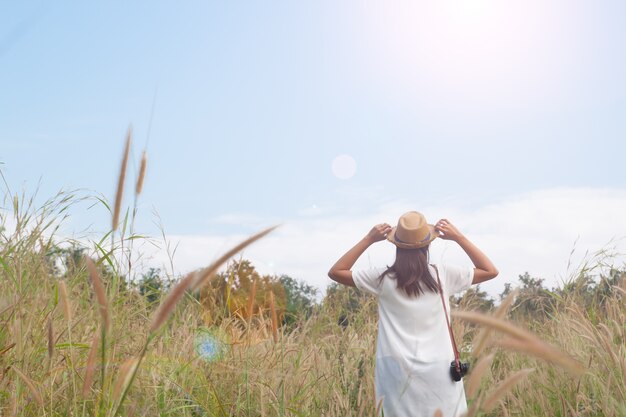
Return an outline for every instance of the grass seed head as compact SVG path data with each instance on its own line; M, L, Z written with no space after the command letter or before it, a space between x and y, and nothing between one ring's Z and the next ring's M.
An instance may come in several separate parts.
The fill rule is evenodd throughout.
M83 385L82 392L83 398L86 398L90 391L94 377L96 366L96 361L99 341L98 332L96 331L93 337L85 368L85 372L83 380Z
M473 344L474 348L472 350L472 356L476 358L479 357L483 350L486 346L489 339L492 333L492 328L485 326L480 331L474 340ZM514 301L518 293L517 288L508 294L508 295L500 304L493 314L493 317L500 319L503 319Z
M150 329L150 333L155 333L164 325L176 306L187 290L189 290L194 282L196 273L192 272L187 275L173 288L165 299L161 304L154 315Z
M107 330L109 329L110 325L109 308L105 289L103 284L99 273L94 263L89 257L85 255L84 257L89 273L92 285L99 305L99 309L103 326Z
M561 367L574 375L580 376L585 373L586 369L581 363L575 360L568 355L556 348L540 340L532 341L523 341L511 338L503 338L493 343L502 349L512 350L527 354Z
M489 369L494 358L495 354L490 354L486 356L481 358L476 364L468 379L466 389L467 396L472 399L478 390L482 377L487 369Z
M143 189L144 182L147 166L147 154L145 150L144 150L142 154L138 179L136 184L136 188L135 192L137 196L140 195Z
M503 381L500 384L494 391L492 391L482 404L482 410L486 412L490 412L509 391L519 382L530 374L535 369L529 368L527 369L523 369L513 374Z
M59 296L62 310L65 318L68 323L72 320L71 304L69 299L67 287L65 280L58 282Z
M128 359L121 365L115 385L114 384L113 399L117 402L120 398L121 394L126 387L129 383L132 376L140 360L136 357L132 357Z
M35 386L34 382L23 373L17 368L13 366L12 368L19 377L26 385L31 393L36 402L41 406L39 407L44 407L43 399L41 395Z
M116 195L112 220L112 230L116 230L118 228L121 209L126 172L130 150L131 141L132 133L132 129L133 128L129 127L127 134L125 147L122 159L118 181Z

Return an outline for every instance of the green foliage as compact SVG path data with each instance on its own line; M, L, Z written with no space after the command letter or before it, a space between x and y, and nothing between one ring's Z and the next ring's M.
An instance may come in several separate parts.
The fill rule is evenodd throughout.
M298 322L308 319L312 313L315 305L315 299L317 294L317 290L314 286L307 284L301 280L297 280L287 275L282 275L277 279L284 289L286 299L285 314L283 320L284 325L292 326Z
M162 275L161 270L157 268L150 268L146 273L142 274L136 285L141 295L145 297L150 304L153 304L161 300L162 296L170 290L172 285L171 281Z
M349 287L333 282L328 286L325 297L323 301L323 306L326 313L330 315L338 325L344 328L354 323L358 324L358 320L363 317L363 312L366 316L373 317L377 317L377 306L373 296L363 291L361 291L353 287Z

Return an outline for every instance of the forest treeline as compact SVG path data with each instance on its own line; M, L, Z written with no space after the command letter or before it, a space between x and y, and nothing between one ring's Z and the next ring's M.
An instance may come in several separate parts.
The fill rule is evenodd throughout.
M276 310L280 322L284 327L289 327L307 319L321 308L334 312L338 325L347 326L355 315L364 308L370 309L372 314L376 314L375 303L368 303L372 296L354 289L331 282L322 297L317 288L301 280L285 274L276 275L259 273L250 260L242 258L230 261L225 270L219 273L199 293L188 294L205 307L205 325L218 325L224 319L239 318L245 321L256 315L268 315L272 307ZM532 276L527 272L519 275L516 283L506 283L502 292L495 298L491 296L478 285L470 288L460 295L451 297L451 302L466 309L490 312L513 291L518 292L510 311L511 318L525 322L542 321L551 317L562 302L573 298L592 315L601 312L604 303L626 277L626 268L608 268L604 271L587 271L583 268L580 273L561 286L547 288L544 279ZM115 285L124 291L136 291L155 308L176 282L160 269L151 268L132 281L115 273L107 263L100 263L99 268L108 285ZM84 268L83 256L86 252L86 248L74 246L66 249L55 248L48 253L50 271L60 278L76 276L77 268Z

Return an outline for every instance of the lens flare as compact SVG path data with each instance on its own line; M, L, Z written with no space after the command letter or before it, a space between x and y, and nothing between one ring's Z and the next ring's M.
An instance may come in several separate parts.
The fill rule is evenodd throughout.
M350 179L355 175L357 167L356 161L349 155L339 155L333 160L332 165L332 171L335 177L342 179Z
M202 359L208 362L214 362L219 360L227 353L229 345L225 341L225 337L217 331L215 330L205 328L201 328L196 331L194 342L194 349L197 355Z

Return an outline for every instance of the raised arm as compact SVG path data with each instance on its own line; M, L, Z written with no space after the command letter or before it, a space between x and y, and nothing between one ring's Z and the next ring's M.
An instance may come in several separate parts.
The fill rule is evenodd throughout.
M373 227L368 234L342 256L331 268L328 273L328 276L335 281L341 284L354 287L355 285L352 277L352 273L351 269L354 264L367 248L374 243L385 239L387 234L392 230L391 226L385 223Z
M472 284L477 284L495 278L499 272L487 256L466 237L451 223L446 219L440 219L434 227L439 232L442 239L455 241L465 252L475 266Z

